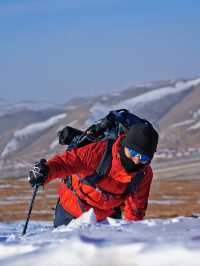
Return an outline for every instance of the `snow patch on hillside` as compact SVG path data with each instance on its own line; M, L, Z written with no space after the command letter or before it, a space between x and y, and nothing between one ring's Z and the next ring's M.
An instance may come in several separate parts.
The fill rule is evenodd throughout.
M59 140L57 139L56 139L50 144L49 148L52 149L56 148L59 144Z
M200 129L200 121L198 122L194 125L188 128L188 130L196 130Z
M143 105L152 104L156 101L160 100L168 96L175 94L177 94L190 89L194 86L200 85L200 78L198 78L193 80L187 81L179 81L174 84L174 86L168 86L156 89L152 91L147 92L140 95L127 100L124 100L115 105L110 106L103 104L99 102L96 102L90 109L91 114L90 119L86 120L85 127L105 116L110 110L114 110L124 108L131 110L136 110L137 107L141 107Z
M182 126L186 126L191 124L194 123L194 120L190 119L191 120L187 120L176 123L169 126L169 128L174 128Z
M91 114L89 119L85 122L84 127L86 128L90 125L95 121L99 120L100 119L110 112L111 109L112 111L112 106L107 106L101 103L98 102L90 108L90 112Z
M194 119L198 119L200 116L200 109L197 110L197 111L193 113L193 117Z
M52 127L56 124L61 120L66 117L66 116L65 112L64 114L60 114L56 116L52 117L47 120L40 122L31 124L21 129L16 131L13 138L6 146L1 154L2 158L3 157L10 153L19 149L29 142L33 137L48 129Z
M186 90L190 89L194 86L200 85L200 78L197 79L184 82L182 81L180 81L174 84L176 85L172 86L169 86L161 88L148 92L145 93L136 97L126 100L121 102L115 106L116 109L123 108L123 106L126 106L126 108L130 109L130 110L137 105L140 105L156 101L161 99L165 97L170 95L179 93Z

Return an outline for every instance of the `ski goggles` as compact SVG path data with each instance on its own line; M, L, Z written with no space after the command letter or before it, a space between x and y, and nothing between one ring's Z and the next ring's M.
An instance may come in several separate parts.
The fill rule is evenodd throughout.
M139 158L141 163L146 163L150 161L151 159L149 156L143 155L139 153L133 149L127 147L129 152L131 156L131 157L135 157Z

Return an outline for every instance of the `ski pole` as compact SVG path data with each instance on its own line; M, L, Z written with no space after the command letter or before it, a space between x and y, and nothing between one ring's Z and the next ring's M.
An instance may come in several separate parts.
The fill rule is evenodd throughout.
M27 217L26 222L23 229L22 235L25 235L26 233L26 232L30 218L32 209L33 207L34 201L39 187L37 184L33 192L32 199L29 206L29 209Z

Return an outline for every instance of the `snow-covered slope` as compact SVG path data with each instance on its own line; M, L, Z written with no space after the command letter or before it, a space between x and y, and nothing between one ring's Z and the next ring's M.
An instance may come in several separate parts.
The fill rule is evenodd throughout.
M66 117L66 114L65 113L50 118L47 120L29 125L19 130L15 131L13 138L11 140L6 146L1 154L2 158L3 157L27 145L34 137L39 135L42 132L52 127L56 124L61 120Z
M163 87L156 89L143 93L138 96L134 97L121 101L117 104L110 106L100 103L95 104L90 110L92 115L89 121L87 121L87 124L91 123L92 120L96 120L103 116L110 110L120 109L126 108L135 113L139 115L142 115L150 120L155 123L155 119L158 120L169 107L174 104L182 97L182 93L186 92L186 94L189 89L191 91L193 87L200 85L200 78L195 79L187 81L179 81L170 86ZM157 110L153 116L152 111L160 105L159 103L163 104L168 106L163 106L163 112Z
M93 213L94 212L90 211L75 221L73 221L67 226L62 226L54 230L49 222L30 222L27 234L23 237L20 235L23 228L23 222L17 222L10 224L0 223L0 265L5 266L33 266L37 265L48 266L73 266L78 266L82 265L93 266L130 266L193 266L199 266L200 261L199 257L200 247L200 235L199 230L200 218L188 217L179 217L165 220L157 219L146 220L137 222L129 222L121 220L115 220L110 218L102 223L96 223Z

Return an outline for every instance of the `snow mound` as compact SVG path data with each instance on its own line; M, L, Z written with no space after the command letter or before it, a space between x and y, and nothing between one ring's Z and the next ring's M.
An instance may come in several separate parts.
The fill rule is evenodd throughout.
M95 219L93 211L89 211L77 220L72 222L67 226L62 226L54 230L50 222L30 222L26 235L22 237L21 234L23 228L24 222L16 222L11 224L5 223L0 223L0 265L5 266L23 266L27 265L32 266L36 265L51 266L78 265L96 266L101 265L122 266L147 266L166 266L170 265L179 266L199 266L200 236L199 229L200 217L178 217L171 219L150 219L136 222L132 222L121 220L115 220L110 218L105 221L98 223Z

